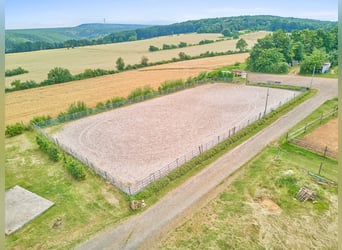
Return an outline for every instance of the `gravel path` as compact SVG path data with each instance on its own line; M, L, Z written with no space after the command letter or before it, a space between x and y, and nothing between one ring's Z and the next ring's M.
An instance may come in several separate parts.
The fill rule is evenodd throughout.
M142 213L129 218L113 228L107 230L96 235L76 248L77 249L157 249L158 243L167 233L184 220L186 215L192 213L196 207L201 207L207 203L209 199L202 199L231 174L238 169L261 150L269 143L275 140L310 113L327 100L337 96L337 79L331 79L315 78L311 87L319 89L318 94L314 97L299 106L275 122L270 126L237 147L214 162L201 172L187 181L177 188L173 190L158 202ZM311 81L310 77L287 76L254 74L249 74L249 80L254 82L263 81L281 81L281 83L305 86L310 86Z

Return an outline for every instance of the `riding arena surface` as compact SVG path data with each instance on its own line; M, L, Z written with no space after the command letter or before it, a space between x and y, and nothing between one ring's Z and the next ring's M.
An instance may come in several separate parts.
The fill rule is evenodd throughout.
M245 126L250 121L255 120L264 113L267 102L267 110L275 109L299 93L293 91L233 84L216 83L204 85L113 110L68 123L52 136L78 154L83 156L95 166L123 183L134 183L157 171L176 159L193 150L198 150L199 146L216 139L221 135L230 133L230 129ZM269 94L267 99L267 90Z

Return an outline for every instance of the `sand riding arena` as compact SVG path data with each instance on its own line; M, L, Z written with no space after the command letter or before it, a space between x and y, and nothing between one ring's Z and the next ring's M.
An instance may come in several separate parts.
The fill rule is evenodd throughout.
M113 110L71 122L66 124L57 132L51 135L62 146L75 154L104 177L130 194L135 193L152 181L166 175L168 171L176 167L226 138L234 132L259 118L264 114L266 106L268 112L279 107L300 93L293 91L223 83L216 83L204 85ZM133 191L133 186L138 184Z

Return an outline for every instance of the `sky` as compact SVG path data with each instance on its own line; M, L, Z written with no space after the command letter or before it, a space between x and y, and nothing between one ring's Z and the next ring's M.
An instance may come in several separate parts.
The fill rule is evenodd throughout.
M5 29L12 29L42 28L59 27L71 27L86 23L101 23L144 24L154 25L161 24L168 24L191 20L206 18L238 16L243 15L274 15L278 16L306 18L331 21L337 21L338 11L338 0L224 0L169 0L165 1L159 0L5 0Z

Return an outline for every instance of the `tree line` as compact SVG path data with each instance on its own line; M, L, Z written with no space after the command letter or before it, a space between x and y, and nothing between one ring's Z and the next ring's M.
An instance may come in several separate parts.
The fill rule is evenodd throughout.
M315 68L318 73L325 62L329 61L333 67L338 64L338 29L336 24L334 27L328 30L319 29L315 30L296 30L291 33L286 33L286 31L278 30L271 34L270 34L263 38L259 39L250 52L250 56L247 60L247 69L254 72L275 73L287 73L289 69L289 66L299 63L301 74L307 74L312 73Z
M294 30L302 30L306 29L313 30L318 29L327 30L332 28L337 22L322 21L296 18L289 18L273 16L261 15L259 16L245 16L218 18L202 19L201 20L189 21L168 25L156 26L144 28L138 28L134 30L124 31L115 33L96 39L82 39L78 40L74 39L65 41L66 42L52 43L39 41L33 42L26 42L20 43L12 41L6 41L5 48L6 53L22 52L40 50L62 48L72 48L80 46L94 45L133 41L157 37L177 34L198 33L221 33L227 37L236 37L239 31L245 30L256 31L262 30L273 31L280 29L286 32L291 32Z

